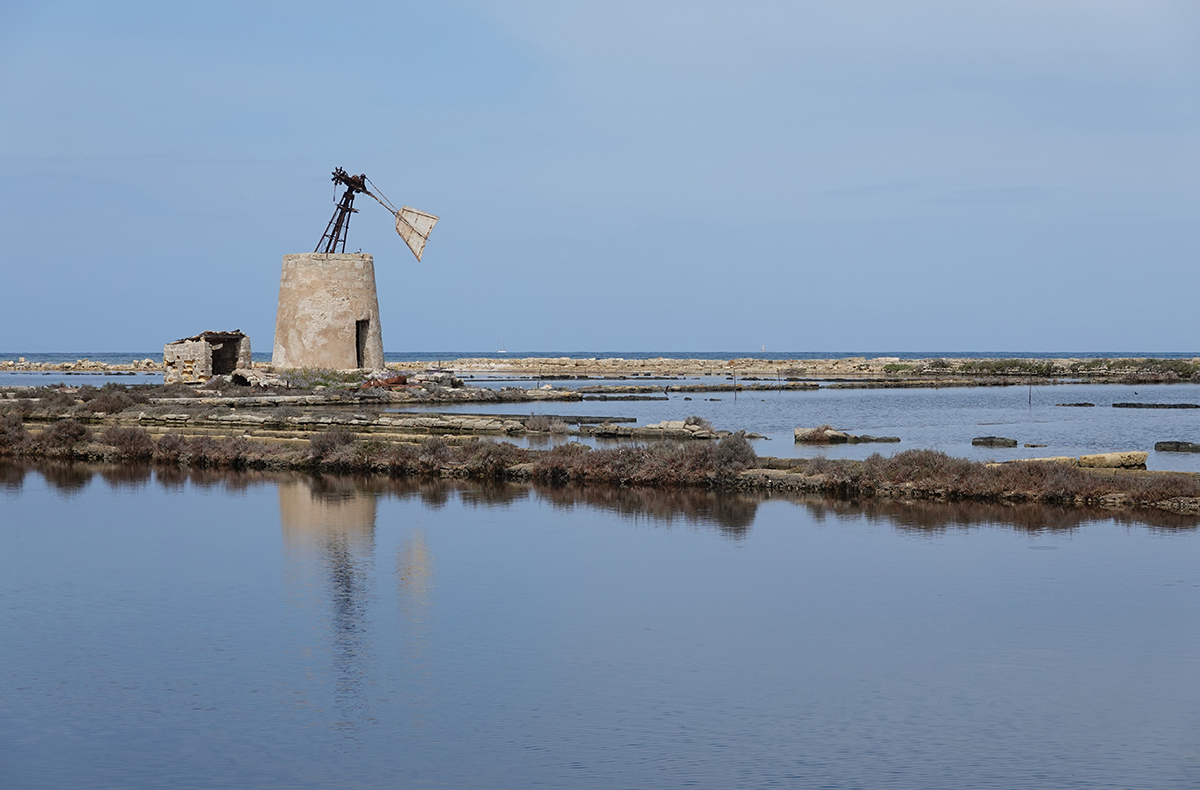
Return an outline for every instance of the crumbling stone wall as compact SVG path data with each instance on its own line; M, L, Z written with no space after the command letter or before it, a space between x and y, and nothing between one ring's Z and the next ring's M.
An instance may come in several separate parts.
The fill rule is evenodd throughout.
M231 332L217 332L207 331L195 336L178 340L164 346L164 383L204 383L216 375L227 375L237 369L250 369L252 364L250 339L238 330Z

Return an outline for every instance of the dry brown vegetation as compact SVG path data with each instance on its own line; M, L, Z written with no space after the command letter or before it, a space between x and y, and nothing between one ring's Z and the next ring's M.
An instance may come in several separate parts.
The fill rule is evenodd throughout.
M1113 495L1125 496L1133 503L1152 503L1180 497L1200 497L1200 475L1180 473L1133 474L1098 474L1081 468L1058 463L1020 462L990 465L949 456L942 452L929 450L910 450L887 457L875 453L864 461L814 459L803 462L795 470L807 476L819 476L823 490L852 495L890 495L929 496L954 500L998 501L1038 501L1048 503L1095 503Z
M1034 502L1070 505L1165 506L1184 512L1200 511L1200 475L1180 473L1104 474L1058 463L1018 462L991 466L928 450L911 450L887 457L875 454L863 461L817 459L789 461L788 473L741 474L763 465L743 433L735 434L716 442L632 444L610 449L593 449L573 442L547 450L531 450L508 443L474 439L455 445L438 436L411 443L364 438L339 428L314 435L307 445L274 444L237 437L162 435L156 439L140 427L111 426L95 438L87 426L72 418L62 418L37 433L29 432L17 411L0 415L0 456L62 461L147 462L163 468L236 469L296 469L409 477L435 477L485 480L526 479L552 485L600 484L665 489L781 489L820 492L854 498L866 498L992 502Z
M549 433L557 435L563 435L568 433L569 427L566 422L560 419L555 419L543 414L537 414L530 417L523 422L526 430L533 432Z
M740 472L757 464L757 455L742 432L724 438L715 444L705 443L634 445L619 448L594 450L580 444L567 444L549 450L537 457L532 472L534 479L549 482L599 483L664 487L715 486L728 482Z

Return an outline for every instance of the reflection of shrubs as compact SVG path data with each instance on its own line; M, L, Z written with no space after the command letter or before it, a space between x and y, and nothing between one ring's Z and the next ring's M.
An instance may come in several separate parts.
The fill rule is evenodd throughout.
M142 427L131 427L111 426L104 431L101 437L103 442L116 448L127 458L133 460L143 460L152 456L154 449L154 444L149 435Z
M76 420L67 418L59 421L43 432L40 438L40 442L44 447L52 449L71 449L76 445L91 438L91 431Z

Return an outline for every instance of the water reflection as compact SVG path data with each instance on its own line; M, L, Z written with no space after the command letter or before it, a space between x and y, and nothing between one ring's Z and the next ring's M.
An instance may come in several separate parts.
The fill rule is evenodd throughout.
M394 478L378 476L310 476L294 473L169 468L128 465L96 466L69 463L0 461L0 488L19 492L30 469L40 475L52 489L69 496L85 488L97 473L110 486L142 487L151 478L167 490L178 491L189 485L201 488L219 487L233 493L264 485L278 485L285 542L299 555L310 553L332 558L338 545L344 547L344 561L355 567L373 559L376 504L379 498L418 499L428 508L438 510L453 501L475 508L505 507L535 495L557 508L591 507L658 524L684 523L715 527L730 538L746 538L764 501L790 501L807 508L817 520L830 516L859 516L888 523L900 530L930 534L980 526L1004 526L1029 532L1073 530L1090 521L1105 520L1163 530L1193 530L1200 527L1200 516L1152 510L1121 511L1049 505L964 502L902 502L891 500L848 500L810 495L722 492L695 489L667 490L603 486L562 486L466 482L443 479Z
M145 487L152 477L152 468L144 464L105 464L98 469L100 475L112 488L123 488L133 490L137 490Z
M78 493L84 489L90 483L94 473L94 468L86 465L69 462L45 462L36 467L49 486L61 494L70 495Z
M434 567L433 556L423 531L415 527L397 549L396 572L398 596L398 606L402 628L402 659L410 685L408 689L414 708L414 725L419 727L425 724L420 712L430 690L432 672L428 654L433 600Z
M10 492L15 493L19 492L23 487L25 478L27 474L27 469L24 465L11 464L0 462L0 489Z
M868 520L886 522L902 531L931 534L983 526L1001 526L1032 533L1074 531L1089 522L1110 519L1122 524L1141 525L1163 530L1192 530L1200 526L1200 516L1150 510L1132 511L1109 511L1097 508L1023 503L1012 504L969 502L904 502L883 499L847 500L811 496L800 500L818 523L828 517L865 516Z
M330 647L334 680L334 700L340 714L336 727L352 731L369 715L369 697L364 691L370 680L374 662L368 619L371 596L375 541L376 496L359 491L353 478L336 476L318 476L311 478L296 477L279 482L278 491L281 524L286 557L290 558L294 581L306 592L320 591L329 612Z
M656 489L601 486L538 486L534 489L540 497L561 508L584 506L609 511L631 518L647 518L655 522L670 524L678 521L715 526L725 535L736 538L744 538L754 521L759 504L765 497L695 489L660 490Z
M429 508L443 507L457 491L467 503L481 492L466 491L442 480L421 481L362 476L293 476L278 481L281 524L292 590L303 608L327 611L335 701L340 715L335 726L353 735L362 724L373 721L371 689L383 670L375 643L389 641L389 634L381 632L388 620L373 592L381 589L374 577L378 504L380 497L419 498ZM414 526L396 546L395 572L400 652L397 665L389 661L385 671L398 671L407 679L403 686L417 710L429 692L431 668L427 649L433 602L434 560L424 532Z

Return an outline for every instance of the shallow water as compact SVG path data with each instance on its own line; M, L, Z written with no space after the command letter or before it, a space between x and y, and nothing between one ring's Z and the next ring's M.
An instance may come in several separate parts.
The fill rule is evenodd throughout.
M0 386L9 387L36 387L62 385L77 387L87 385L97 387L101 387L109 383L124 385L157 385L162 383L164 376L160 373L137 373L128 371L105 373L66 373L53 371L35 372L12 372L0 371Z
M634 416L640 424L697 415L709 420L717 429L754 431L769 438L754 443L760 456L864 458L876 451L886 455L909 449L937 449L955 456L984 461L1135 450L1149 451L1149 469L1200 472L1200 454L1155 452L1155 442L1179 440L1200 443L1200 409L1115 409L1113 402L1200 403L1200 383L1163 385L1077 385L908 389L825 389L798 392L710 393L671 394L668 401L587 401L571 403L467 404L457 407L437 407L437 411L526 415L533 412L559 415ZM826 447L794 444L793 432L796 427L812 427L826 423L855 434L901 437L899 444L867 444ZM973 437L996 435L1046 447L1002 449L972 446ZM1094 408L1060 407L1056 403L1093 402Z
M152 473L146 468L0 465L0 783L6 787L716 787L1195 787L1200 780L1200 631L1200 539L1195 520L1161 515L1144 524L1066 509L877 504L612 489L491 488L368 478Z

